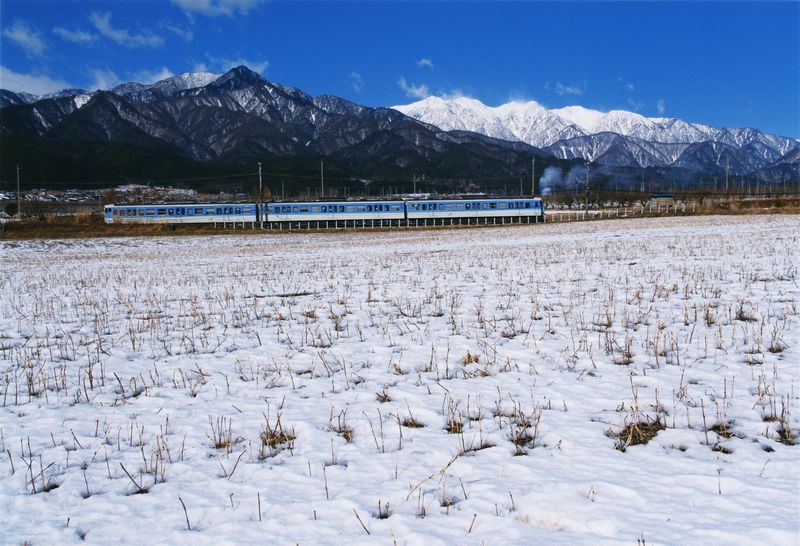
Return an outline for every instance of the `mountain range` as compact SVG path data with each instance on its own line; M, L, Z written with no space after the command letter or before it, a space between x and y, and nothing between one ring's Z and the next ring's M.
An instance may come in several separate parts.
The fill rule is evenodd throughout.
M507 140L524 142L542 149L562 159L580 159L603 165L633 167L677 167L709 173L729 172L738 175L746 175L791 161L791 154L800 148L800 142L794 139L765 133L757 129L740 129L718 128L673 118L648 118L634 112L619 110L604 112L573 106L549 110L535 101L507 103L496 107L490 107L475 99L461 96L453 98L430 97L408 105L393 106L396 110L445 130L470 131Z
M530 177L531 159L535 158L538 178L550 166L568 174L587 160L596 165L594 183L639 179L634 170L646 169L650 180L691 180L725 172L774 180L796 179L800 162L800 142L750 129L719 129L674 119L643 117L627 111L598 112L574 106L551 111L534 102L514 102L493 108L466 97L447 99L432 97L413 104L391 108L370 108L330 95L313 97L300 90L271 82L242 65L223 74L197 72L178 75L147 85L131 81L107 91L66 90L44 96L0 90L0 175L7 184L16 164L21 164L27 180L43 185L106 185L131 181L180 179L190 185L253 185L254 164L262 162L268 185L286 179L295 192L317 185L321 159L325 162L326 188L393 186L408 191L414 178L435 189L498 191L519 186Z

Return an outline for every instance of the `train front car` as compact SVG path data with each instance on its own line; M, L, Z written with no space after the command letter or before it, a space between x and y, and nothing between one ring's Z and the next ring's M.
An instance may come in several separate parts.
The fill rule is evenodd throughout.
M404 202L399 199L389 201L323 201L301 202L269 202L267 213L267 220L271 225L304 228L353 227L379 227L398 226L405 218Z
M191 223L241 224L256 222L256 205L252 203L193 203L191 204L152 204L130 205L106 205L105 210L105 223L111 223L168 224Z
M424 200L408 201L407 206L408 224L412 226L421 224L426 225L433 221L433 225L450 225L454 223L480 224L489 223L531 223L543 221L543 208L541 198L520 198L518 199L472 199Z

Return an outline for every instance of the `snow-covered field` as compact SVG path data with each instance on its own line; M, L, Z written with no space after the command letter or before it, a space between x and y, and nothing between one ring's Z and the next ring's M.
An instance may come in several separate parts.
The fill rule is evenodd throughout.
M742 543L796 544L800 522L800 331L798 274L799 216L752 216L649 219L480 229L96 240L3 242L0 278L0 543L120 542L468 544L531 543Z

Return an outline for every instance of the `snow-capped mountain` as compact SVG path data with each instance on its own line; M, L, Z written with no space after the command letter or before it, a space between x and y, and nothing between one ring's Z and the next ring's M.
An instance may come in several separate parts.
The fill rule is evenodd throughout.
M708 168L708 161L726 161L716 167L736 165L746 173L777 161L800 146L797 140L764 133L757 129L740 129L718 128L674 118L648 118L637 113L621 110L603 112L576 106L548 110L535 101L511 102L492 108L475 99L464 97L451 98L430 97L414 103L392 107L405 114L445 130L467 130L498 138L521 141L551 151L555 156L566 159L578 158L616 166ZM700 156L705 165L698 165L697 148L693 146L691 159L681 157L694 144L710 144Z
M772 180L795 180L800 174L800 142L754 129L725 129L668 118L650 118L621 110L601 112L576 106L550 110L534 101L512 102L493 108L467 96L447 99L432 97L410 105L392 108L369 108L329 94L313 97L301 90L265 80L261 75L242 66L221 75L206 72L181 74L150 84L128 82L108 91L66 90L43 97L0 89L0 135L3 139L3 153L28 154L28 162L42 167L41 178L48 177L47 164L71 165L83 176L93 168L99 176L142 175L155 176L193 162L249 163L256 159L274 162L281 170L295 164L316 172L318 157L326 157L325 166L337 164L343 180L373 176L401 180L416 174L469 186L475 180L495 180L498 185L530 175L531 157L536 157L536 170L553 166L568 171L578 162L593 161L605 177L626 178L631 168L650 168L652 176L688 179L723 173L758 176Z
M171 96L180 91L202 87L209 84L220 77L220 74L200 71L184 73L149 84L145 84L137 82L127 82L110 89L112 93L122 96L129 100L144 102ZM66 89L43 95L36 95L24 92L16 92L0 89L0 108L10 105L29 104L43 100L67 97L89 97L93 94L82 89ZM76 99L81 105L85 104L86 99Z
M111 92L137 102L146 102L166 97L172 96L178 92L205 86L220 78L220 74L200 71L202 72L190 72L177 75L149 84L143 84L135 82L124 83L112 89Z
M109 90L4 106L0 112L0 129L5 153L14 153L14 160L26 163L28 175L44 181L53 175L48 165L59 164L58 175L63 180L71 172L85 178L164 177L187 170L202 173L214 168L225 173L261 162L268 173L270 168L291 175L316 175L321 156L333 179L344 185L363 178L403 181L417 171L429 181L438 179L442 187L467 186L471 180L496 180L498 176L513 178L536 157L538 167L570 165L524 143L492 138L472 132L446 132L389 108L369 108L337 97L322 95L315 98L301 90L271 82L242 65L220 76L209 74L175 76L148 86L134 82ZM1 170L14 162L4 161Z
M8 105L25 104L30 104L41 100L62 98L65 97L72 97L88 93L83 89L66 89L51 93L42 95L36 95L24 92L15 92L3 89L0 89L0 108Z
M470 131L505 140L518 140L539 147L547 146L559 140L584 135L583 131L572 123L557 116L534 101L524 102L511 102L498 107L490 107L475 99L462 96L450 99L446 99L432 96L418 102L403 106L394 106L393 108L407 115L445 130L457 130Z

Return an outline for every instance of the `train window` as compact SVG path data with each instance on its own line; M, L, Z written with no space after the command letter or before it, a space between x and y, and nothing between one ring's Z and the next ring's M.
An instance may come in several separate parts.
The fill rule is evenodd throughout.
M169 207L167 214L170 215L174 215L174 209L170 208ZM162 214L161 210L160 213L161 214Z
M344 206L339 206L339 212L344 212L345 208Z
M495 202L491 202L493 203L489 203L489 208L492 209L496 209L497 207L497 203Z
M235 214L241 214L242 210L241 207L236 207L235 210Z
M309 212L309 208L307 207L300 207L300 212L303 213L307 213Z

